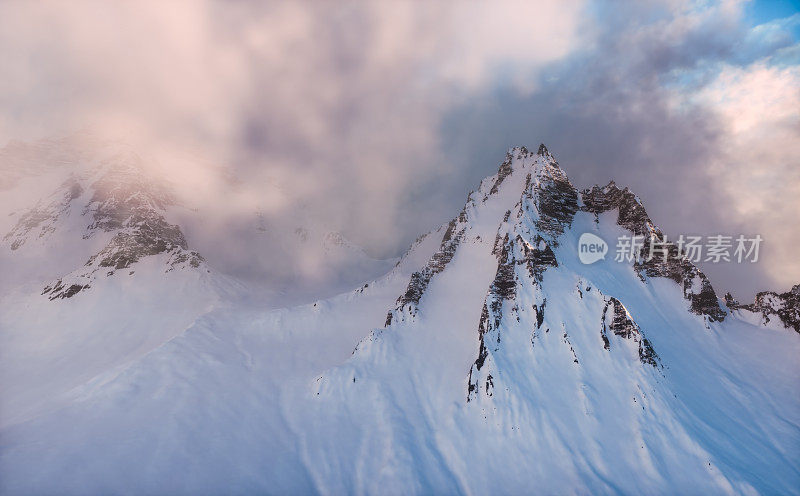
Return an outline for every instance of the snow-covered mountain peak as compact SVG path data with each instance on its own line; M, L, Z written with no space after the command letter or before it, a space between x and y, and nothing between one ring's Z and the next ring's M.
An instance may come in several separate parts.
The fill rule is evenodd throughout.
M123 268L131 276L135 270L134 265L145 257L162 256L166 272L178 268L199 269L204 259L196 252L191 250L180 227L167 221L167 208L177 203L169 186L149 174L142 158L127 147L107 145L84 153L83 158L65 168L50 173L65 178L53 191L26 210L16 212L16 222L2 238L2 244L12 251L23 251L24 258L51 257L59 248L84 257L83 267L74 267L42 290L50 299L71 297L90 288L95 280L112 276ZM74 143L62 141L38 143L37 151L53 154L77 153Z
M51 302L37 294L7 300L0 310L4 400L1 492L90 493L167 491L174 493L427 493L548 494L793 494L799 486L800 400L796 394L800 336L783 325L798 316L800 285L783 294L762 293L750 310L728 298L722 306L704 274L673 250L662 264L605 259L586 265L578 257L578 240L587 232L609 241L632 234L664 239L637 196L613 183L578 192L544 146L535 154L522 147L511 149L496 174L485 179L453 220L417 240L397 264L352 291L302 305L271 309L237 291L220 298L203 290L202 270L164 272L168 252L144 256L110 278L100 268L100 255L85 270L98 270L91 292ZM71 221L82 235L98 215L92 236L77 238L98 253L122 232L140 237L171 202L168 197L118 173L59 183L51 200L68 209L41 240L55 240ZM322 245L327 256L313 272L340 256L348 258L358 249L327 226L294 221L284 237L287 251ZM253 238L231 236L214 241L255 242L278 230L256 211L245 227ZM0 253L22 259L39 241L38 232L17 249ZM276 250L260 249L264 256L273 258ZM251 271L253 259L241 256ZM156 239L170 239L165 230Z
M477 356L468 374L469 394L488 393L500 373L496 367L519 367L517 363L498 365L510 348L522 346L512 336L522 331L531 349L553 329L569 351L570 363L578 363L581 350L572 345L572 315L583 315L594 328L590 333L595 346L616 356L616 349L635 349L632 356L643 365L658 365L658 354L625 297L649 291L656 279L668 279L679 285L666 286L669 297L688 300L683 311L701 316L700 327L708 326L707 322L722 321L726 315L705 275L677 251L670 251L665 262L606 263L594 268L577 262L576 245L581 232L595 232L610 240L622 232L662 240L664 234L650 219L640 199L627 188L619 188L614 182L579 192L543 145L535 155L522 146L509 150L496 175L483 179L477 195L471 193L461 213L449 223L438 250L422 269L413 273L405 293L398 298L395 308L387 314L386 329L396 331L398 337L384 338L385 330L377 330L359 346L366 359L384 339L395 341L429 326L465 326L453 331L462 336L465 328L472 327L478 336ZM458 315L443 312L442 304L458 310ZM629 344L613 346L616 338L628 340ZM627 281L624 289L612 281ZM587 329L582 322L576 329Z
M397 307L387 315L387 326L396 316L414 316L419 303L432 279L446 268L462 245L467 246L466 251L481 250L483 246L489 247L492 255L496 254L499 244L511 223L518 222L524 212L531 217L532 228L537 229L553 243L577 207L577 193L553 157L541 146L541 153L532 153L524 146L510 149L495 175L485 178L476 191L469 194L466 202L459 215L449 223L441 241L440 249L421 270L413 274L406 291L397 301Z
M415 315L417 307L432 279L446 268L462 245L475 246L491 241L491 253L501 265L497 277L502 276L502 265L525 264L533 279L540 279L542 270L560 264L554 251L563 242L562 237L571 227L576 214L588 215L595 223L589 228L597 232L601 216L611 215L613 224L628 231L629 235L642 236L645 242L640 250L641 256L631 265L642 282L648 277L668 278L679 284L692 312L706 316L713 321L723 320L726 316L707 277L672 245L665 261L652 261L646 256L652 243L665 241L664 233L652 222L639 198L626 187L621 189L612 181L604 187L597 186L578 192L552 155L542 144L538 153L534 154L522 146L509 150L497 173L483 180L477 194L471 193L461 213L450 222L441 243L440 249L423 269L413 275L405 294L398 299L396 308L387 317L387 325L394 321L394 314ZM574 249L575 241L570 238L569 248Z
M318 376L312 385L313 398L332 426L360 433L360 446L394 444L405 438L406 456L421 457L470 479L472 470L490 474L515 466L544 465L540 480L571 480L588 465L587 485L577 481L575 487L602 487L610 492L656 492L668 481L689 477L694 481L677 492L748 492L764 482L749 475L781 464L780 447L754 449L774 462L754 464L753 441L760 436L745 419L767 417L783 426L764 405L743 398L762 387L735 341L752 343L769 338L738 312L726 313L704 273L675 249L669 249L664 260L601 261L587 266L578 257L578 240L583 233L592 233L607 241L639 235L646 240L638 255L646 255L652 242L663 242L665 237L634 193L613 183L577 191L545 146L536 155L522 147L510 149L497 174L484 179L442 236L439 249L412 278L382 327L361 340L350 359ZM798 290L782 295L763 295L761 309L768 315L786 315ZM786 487L797 476L785 462L772 488ZM522 483L497 486L497 479L481 489L513 493L524 491ZM720 376L743 386L731 395L718 386ZM386 474L387 481L431 473L420 466L411 474ZM364 460L364 469L379 472L386 460ZM554 483L541 491L558 493L561 486ZM784 330L778 340L794 343ZM336 477L322 468L322 477ZM566 462L581 453L578 463ZM469 466L475 456L483 462Z

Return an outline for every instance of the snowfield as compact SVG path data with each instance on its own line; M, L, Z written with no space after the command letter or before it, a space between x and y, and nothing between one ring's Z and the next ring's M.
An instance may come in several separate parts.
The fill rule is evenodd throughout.
M350 292L299 306L272 309L250 294L252 288L205 265L166 272L167 253L138 259L133 276L100 278L89 291L50 301L35 278L2 293L0 307L0 494L799 494L800 485L800 334L773 321L767 326L746 311L733 311L720 301L699 300L702 278L690 266L680 266L687 280L647 275L644 268L611 260L583 266L576 251L579 235L589 231L608 241L630 232L629 205L612 195L627 193L610 186L600 191L616 201L593 210L586 195L575 190L544 146L536 153L513 148L497 174L484 180L456 219L419 240L389 272ZM19 255L4 244L1 262L5 270ZM644 214L633 227L659 232Z

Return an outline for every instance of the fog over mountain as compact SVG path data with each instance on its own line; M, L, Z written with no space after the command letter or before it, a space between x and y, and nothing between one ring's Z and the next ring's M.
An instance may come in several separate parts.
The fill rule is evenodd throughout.
M766 240L761 264L705 267L713 281L750 299L759 288L789 288L800 276L794 248L800 241L794 218L800 196L800 173L797 17L791 7L777 8L762 2L664 2L556 2L518 3L442 2L417 9L412 3L361 3L185 2L126 4L85 1L62 3L7 2L0 6L0 50L5 66L0 88L0 142L58 137L84 130L130 143L142 153L169 156L158 165L180 182L216 189L217 166L235 171L243 190L234 202L225 191L216 191L216 211L243 222L276 183L283 190L263 213L274 224L300 206L319 222L332 226L379 258L397 257L418 234L444 222L458 209L463 191L492 171L489 165L510 146L546 141L577 185L584 187L612 178L637 189L669 234L761 233Z
M795 0L585 0L412 2L203 0L116 2L93 0L27 2L12 0L0 6L0 495L164 494L800 494L800 223L800 10Z
M366 283L331 297L303 304L304 272L285 280L270 273L271 287L219 270L182 231L202 212L184 208L166 186L149 180L138 154L117 144L104 144L88 153L71 141L41 142L26 158L48 156L50 167L21 170L13 192L33 183L56 185L50 200L10 214L12 228L3 239L0 260L10 284L0 290L0 390L3 396L0 429L0 492L90 494L129 492L167 494L280 492L295 493L519 493L534 485L545 493L792 493L798 486L799 406L796 394L800 340L800 283L787 292L762 292L751 305L717 293L705 273L674 247L657 258L583 260L578 241L588 232L600 240L629 235L647 236L640 256L665 238L634 192L611 183L578 190L546 146L509 148L496 173L482 180L453 220L418 238L397 262L372 260L335 232L319 237L311 228L275 234L255 220L254 233L288 243L289 249L326 254L319 265L341 270L316 272L317 292L333 290L343 274Z

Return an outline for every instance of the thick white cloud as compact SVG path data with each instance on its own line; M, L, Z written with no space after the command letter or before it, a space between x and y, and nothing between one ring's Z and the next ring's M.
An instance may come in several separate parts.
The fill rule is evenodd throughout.
M447 159L440 154L437 137L440 115L455 97L491 83L499 73L532 74L543 64L564 56L576 43L581 1L552 0L541 2L450 2L418 4L413 2L275 2L15 2L0 4L0 59L5 64L0 84L0 141L15 138L27 139L86 128L136 142L145 148L170 147L189 149L211 161L235 165L255 187L267 178L283 183L295 196L341 224L346 218L363 242L387 250L408 234L386 228L399 217L412 185L448 174Z
M761 258L770 276L779 286L786 289L799 282L800 264L797 255L800 244L800 230L797 218L800 207L800 67L772 67L763 60L746 67L725 66L712 82L693 97L695 101L718 113L724 126L720 139L719 153L708 167L711 187L719 190L724 200L720 207L742 227L763 235L768 256Z
M689 206L693 186L677 179L664 182L679 154L685 177L713 177L711 190L719 210L740 217L743 232L758 226L775 249L768 269L773 280L782 284L800 277L800 267L790 260L798 231L789 221L797 206L797 91L796 69L776 69L764 64L720 69L715 61L758 56L787 46L780 23L749 31L742 25L742 1L664 0L656 3L550 0L534 2L214 2L210 1L112 2L79 0L71 2L0 2L0 143L12 138L30 139L87 128L134 142L147 152L158 152L169 175L203 199L215 199L216 163L233 167L243 180L240 194L220 202L215 226L259 208L278 222L301 203L312 214L377 252L394 253L418 233L458 211L469 185L492 171L502 154L473 163L466 149L446 149L453 142L503 149L520 143L534 146L558 132L566 169L581 179L604 181L613 178L652 189L639 191L651 204L677 198ZM480 119L497 102L491 122L453 141L455 109L469 109ZM689 93L675 75L710 66ZM284 195L265 198L264 192L273 184L282 184ZM673 225L687 220L676 213Z

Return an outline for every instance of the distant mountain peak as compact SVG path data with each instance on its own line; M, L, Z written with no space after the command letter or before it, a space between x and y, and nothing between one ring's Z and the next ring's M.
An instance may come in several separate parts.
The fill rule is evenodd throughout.
M754 302L750 304L740 304L729 292L725 296L726 306L731 310L750 313L759 318L762 325L767 325L774 319L781 323L784 327L793 329L800 334L800 284L796 284L788 292L778 293L771 291L764 291L757 293Z
M42 293L51 299L68 298L90 288L98 277L108 277L124 269L131 275L137 263L145 257L165 254L165 272L180 268L199 268L204 262L203 257L191 250L180 227L165 220L166 209L176 203L170 188L146 174L142 157L126 147L111 147L99 155L87 155L95 160L73 170L68 177L50 196L19 216L17 223L2 239L13 252L34 241L43 242L60 230L62 235L87 240L98 238L106 244L90 255L84 265L46 286ZM52 154L64 153L64 147L72 151L73 142L60 141L37 143L37 150L41 148Z

